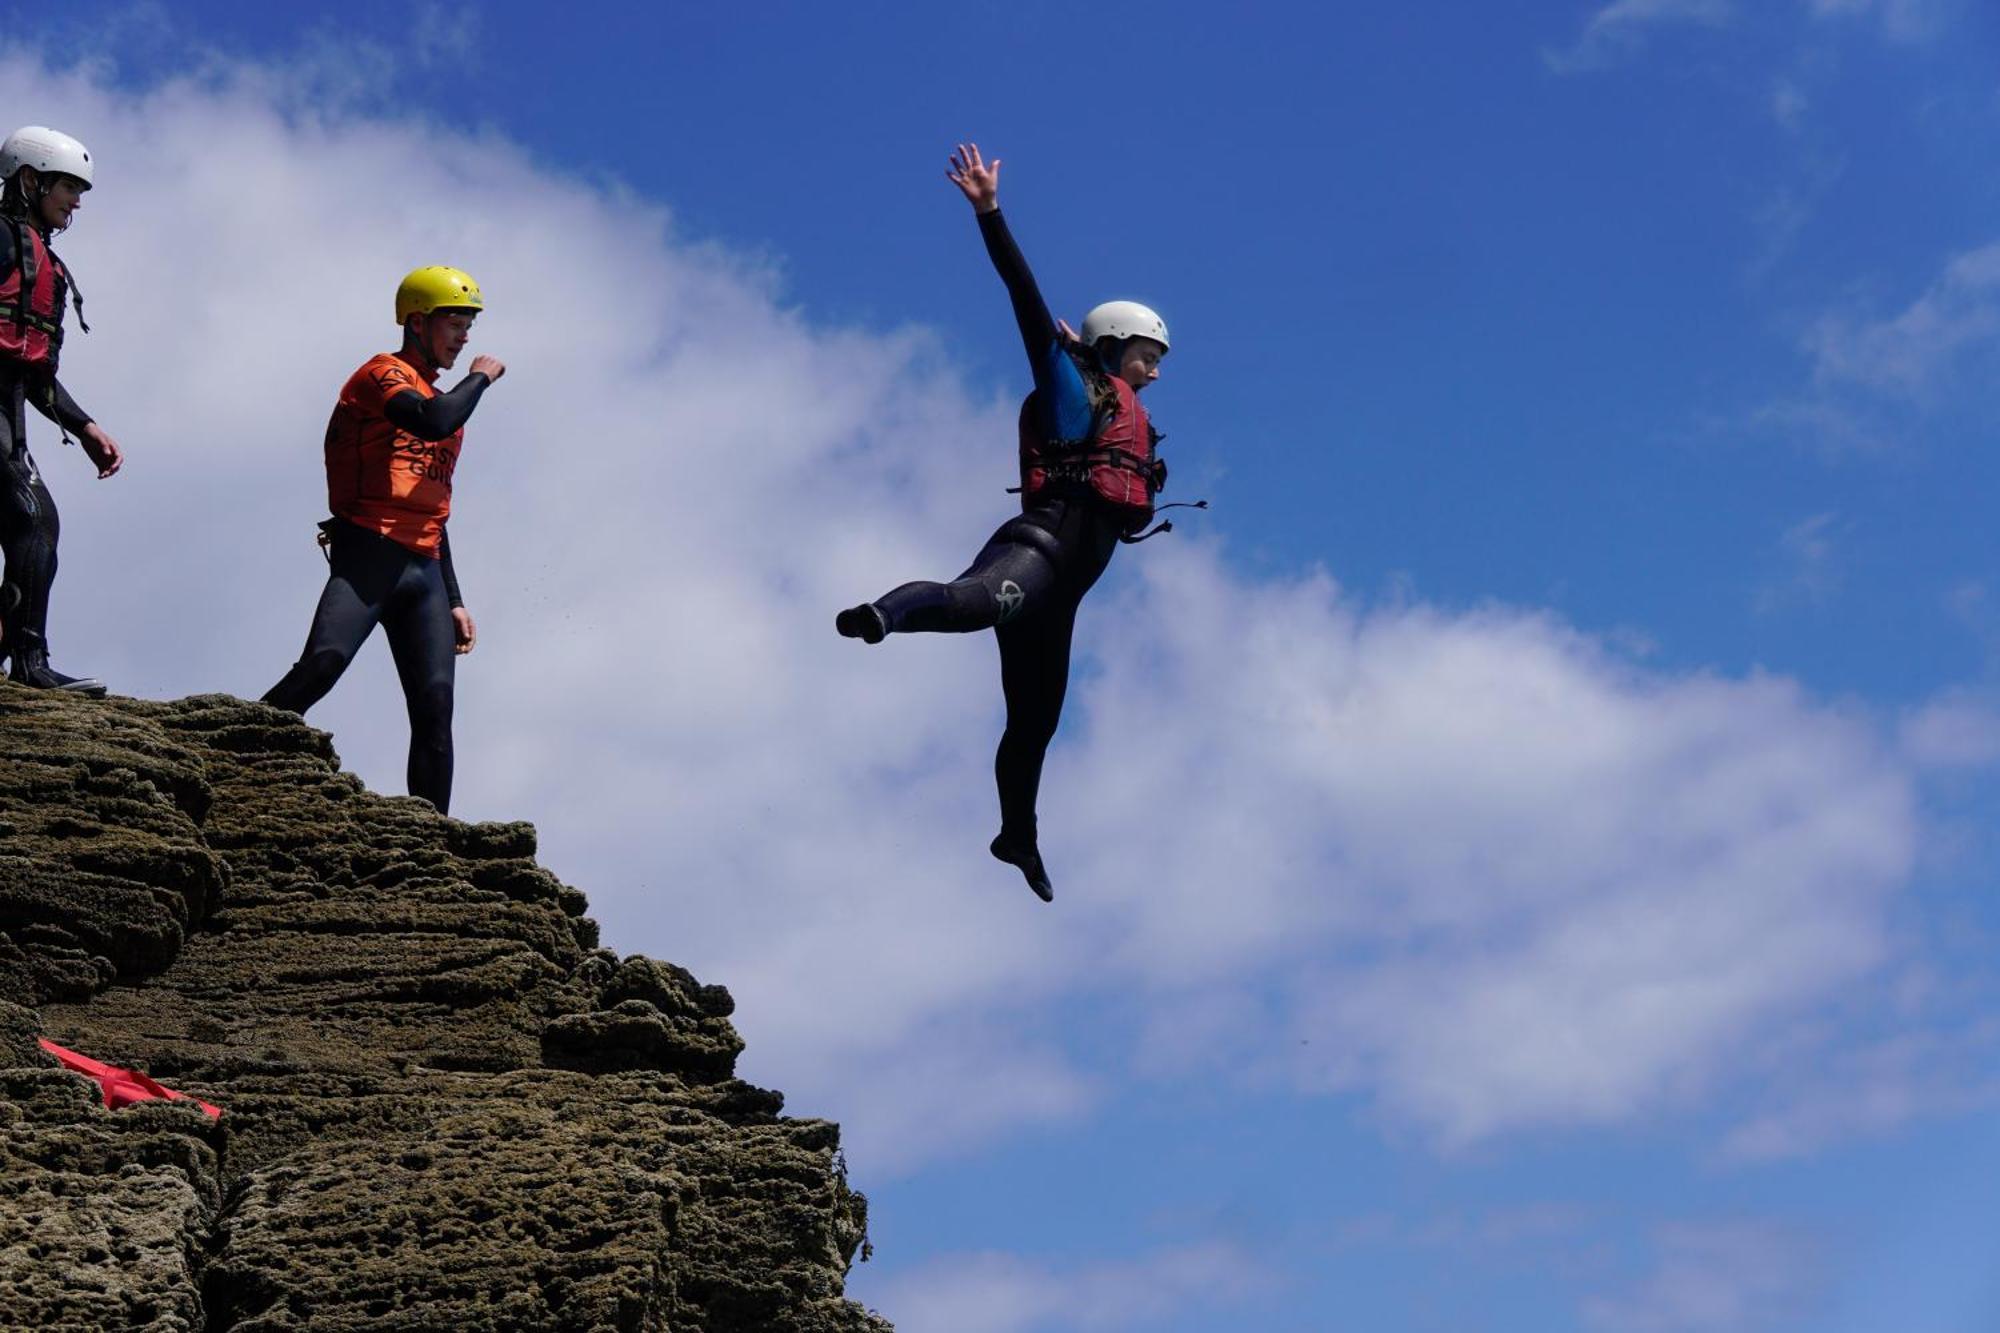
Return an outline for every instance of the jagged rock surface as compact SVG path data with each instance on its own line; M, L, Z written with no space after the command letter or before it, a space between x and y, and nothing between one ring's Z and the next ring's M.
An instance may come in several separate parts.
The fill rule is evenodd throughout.
M865 1201L846 1186L833 1124L780 1117L781 1097L735 1080L731 997L672 965L600 949L582 895L535 864L532 827L447 821L419 801L373 795L340 770L326 737L283 713L221 695L163 703L71 699L0 686L0 1324L38 1329L279 1330L887 1330L842 1294L846 1269L865 1242ZM63 1070L35 1044L39 1034L226 1107L219 1123L186 1106L154 1102L106 1112L94 1084Z

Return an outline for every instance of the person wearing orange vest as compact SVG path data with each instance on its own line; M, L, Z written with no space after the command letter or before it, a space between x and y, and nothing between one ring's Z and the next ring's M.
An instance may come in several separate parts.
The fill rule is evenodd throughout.
M12 680L33 687L103 696L106 687L97 680L70 676L49 667L46 629L51 589L56 571L60 520L26 442L25 408L29 405L58 425L66 442L75 434L102 480L119 472L123 455L117 442L79 406L57 378L66 305L74 303L82 328L82 300L68 269L50 246L51 236L68 228L95 176L89 151L73 137L42 126L27 126L0 141L0 343L0 552L4 552L4 582L0 582L0 643Z
M1077 610L1122 541L1141 540L1166 472L1155 451L1159 437L1137 395L1157 379L1170 343L1165 323L1153 310L1131 301L1108 301L1087 313L1080 338L1052 317L998 207L999 158L985 164L977 145L960 145L946 174L972 205L990 257L1007 287L1036 386L1022 404L1019 427L1022 514L999 527L962 575L950 582L915 581L836 615L837 632L873 645L892 633L997 631L1007 722L994 759L1002 828L989 847L993 856L1018 868L1037 897L1050 902L1054 891L1038 847L1036 804L1044 757L1060 721Z
M332 517L319 525L331 568L303 653L263 701L302 715L329 692L378 623L386 632L405 697L412 732L407 771L408 791L448 813L453 771L452 720L456 656L472 651L477 628L459 593L447 532L453 479L467 421L487 388L504 374L505 366L492 356L474 356L468 375L447 393L436 391L435 380L455 364L484 301L472 277L456 268L429 266L407 274L396 294L396 318L404 333L401 350L371 357L346 381L330 419L323 447Z

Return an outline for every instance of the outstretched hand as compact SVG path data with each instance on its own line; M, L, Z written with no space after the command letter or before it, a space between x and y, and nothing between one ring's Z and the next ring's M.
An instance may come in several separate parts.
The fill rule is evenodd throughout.
M997 157L990 164L984 163L977 144L960 144L951 158L947 176L962 192L972 204L976 213L984 214L997 210L998 175L1002 162Z
M100 480L116 475L122 466L123 458L122 452L115 439L93 420L79 432L82 437L81 443L86 455L97 468Z

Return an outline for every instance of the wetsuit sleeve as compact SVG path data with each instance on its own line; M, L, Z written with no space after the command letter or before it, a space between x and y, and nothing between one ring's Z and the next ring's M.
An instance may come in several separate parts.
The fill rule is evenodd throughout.
M0 282L15 270L17 259L17 241L14 228L7 219L0 218Z
M1007 288L1031 364L1039 364L1045 357L1048 347L1058 337L1055 323L1030 269L1013 238L1001 211L997 209L976 215L989 256Z
M1000 209L976 215L990 257L1009 293L1034 379L1045 431L1053 438L1075 439L1087 434L1090 422L1089 396L1035 280L1008 227Z
M440 533L440 552L441 572L450 607L454 609L463 609L464 603L456 577L447 530Z
M384 405L384 414L397 428L426 441L445 440L464 426L490 381L484 373L474 372L449 391L426 399L414 390L404 390L389 397Z
M92 423L93 418L83 411L58 380L47 380L50 391L46 396L38 392L31 392L29 396L38 411L68 432L79 432Z

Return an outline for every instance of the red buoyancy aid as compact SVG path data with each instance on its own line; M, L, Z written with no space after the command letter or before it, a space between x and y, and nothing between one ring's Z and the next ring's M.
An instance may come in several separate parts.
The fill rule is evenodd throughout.
M16 264L0 283L0 355L36 368L56 369L63 337L62 319L65 296L71 285L66 267L47 246L40 229L20 217L0 217L0 226L11 226L15 233Z
M81 1073L95 1080L101 1087L106 1108L114 1110L141 1101L159 1099L191 1102L212 1118L219 1118L222 1113L220 1108L161 1085L142 1073L108 1065L64 1048L44 1038L38 1040L41 1048L70 1070Z
M1154 495L1159 491L1163 473L1154 451L1159 438L1133 388L1120 377L1103 373L1080 356L1076 357L1092 399L1092 426L1083 440L1051 440L1046 437L1040 403L1032 392L1022 404L1019 420L1021 491L1024 507L1056 481L1085 481L1104 502L1131 511L1131 527L1143 526L1152 513Z

